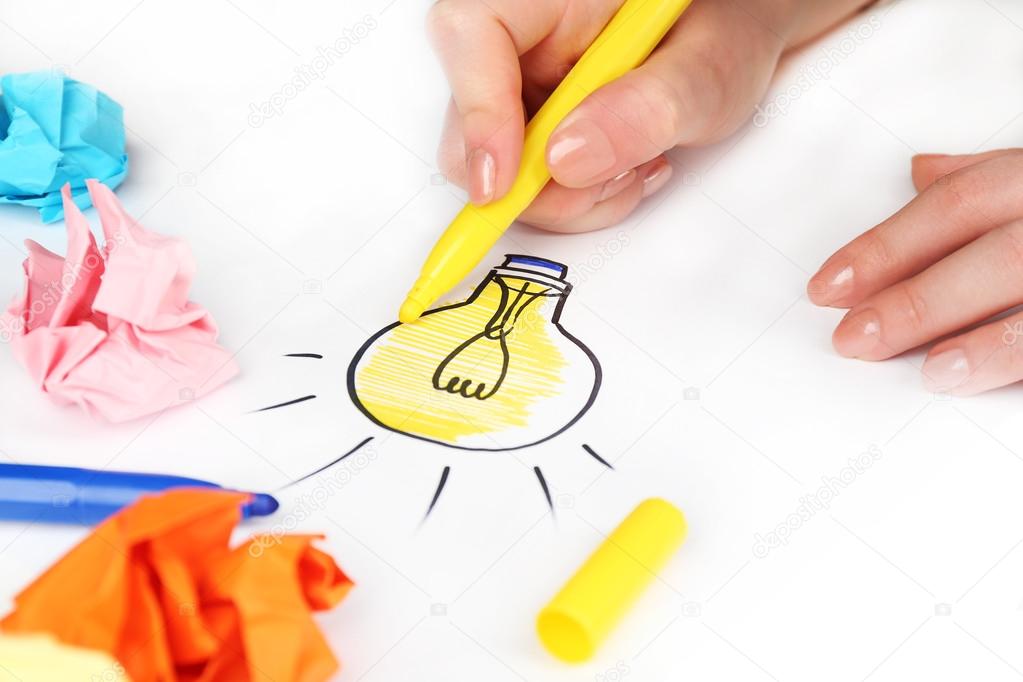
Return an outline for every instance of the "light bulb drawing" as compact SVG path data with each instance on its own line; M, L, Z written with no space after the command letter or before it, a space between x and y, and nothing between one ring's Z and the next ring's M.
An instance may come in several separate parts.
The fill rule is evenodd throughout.
M465 301L428 310L415 324L392 323L372 336L354 356L348 372L348 390L355 405L377 425L413 437L460 449L499 451L528 447L555 437L576 422L592 406L601 385L601 367L591 350L563 327L559 319L571 291L566 265L531 256L509 255L500 266L493 268Z
M512 254L489 272L465 300L428 310L413 324L393 323L379 330L361 345L347 367L346 384L351 401L370 421L386 430L438 445L462 450L500 452L531 447L552 439L569 429L593 406L602 383L602 367L593 352L561 324L561 316L572 289L566 265L544 258ZM450 466L444 466L425 513L430 516L452 474ZM339 463L373 440L371 435L340 457L288 485L296 484ZM554 510L550 487L539 465L531 468L549 509ZM307 403L317 397L312 394L255 409L254 414ZM581 450L608 470L615 467L585 443ZM285 353L285 357L322 360L320 353Z

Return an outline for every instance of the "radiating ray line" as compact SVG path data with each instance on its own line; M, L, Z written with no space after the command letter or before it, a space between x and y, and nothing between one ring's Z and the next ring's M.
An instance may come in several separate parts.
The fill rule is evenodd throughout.
M533 470L538 480L552 514L554 511L553 503L548 485L539 466L534 466Z
M284 357L307 358L322 359L323 355L315 353L288 353L283 355Z
M330 468L356 452L373 440L372 436L366 438L344 454L327 464L299 478L294 480L283 486L279 489L284 489L308 479Z
M288 406L316 398L316 395L312 394L284 402L260 408L252 411L252 413L256 413Z
M424 518L428 517L434 508L447 482L450 471L450 466L445 466L443 470L437 487Z
M582 447L589 455L608 468L614 470L613 464L611 464L594 451L589 445L583 443Z

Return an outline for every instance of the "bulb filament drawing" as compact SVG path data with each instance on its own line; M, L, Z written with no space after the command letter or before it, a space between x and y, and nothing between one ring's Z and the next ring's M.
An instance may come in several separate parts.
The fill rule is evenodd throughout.
M537 298L547 295L551 290L525 280L519 288L511 288L502 277L497 282L501 288L501 300L493 316L484 329L460 344L441 362L433 376L433 385L435 389L458 394L466 398L488 399L498 391L507 374L510 358L507 340L520 316ZM496 373L489 375L473 371L479 366L470 366L473 356L479 353L500 355L495 365ZM459 372L458 366L462 366L461 376Z
M493 269L465 301L429 310L414 324L392 323L370 338L353 358L348 371L348 390L355 405L375 423L406 435L454 447L473 450L511 450L543 442L568 428L592 405L601 384L600 364L590 350L559 323L571 286L566 280L567 266L532 256L509 255L503 264Z

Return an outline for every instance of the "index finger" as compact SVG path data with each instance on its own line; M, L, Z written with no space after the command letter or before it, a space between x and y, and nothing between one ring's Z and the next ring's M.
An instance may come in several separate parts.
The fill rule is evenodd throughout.
M521 96L522 88L519 55L538 43L552 30L560 18L565 0L554 2L518 2L514 0L439 0L430 10L427 21L429 34L451 87L456 108L462 120L470 198L474 203L483 204L504 195L515 179L520 159L525 119Z
M809 281L807 291L814 304L851 308L868 296L915 274L982 235L1023 215L1023 149L994 156L970 166L956 170L930 185L895 215L858 237L835 253Z

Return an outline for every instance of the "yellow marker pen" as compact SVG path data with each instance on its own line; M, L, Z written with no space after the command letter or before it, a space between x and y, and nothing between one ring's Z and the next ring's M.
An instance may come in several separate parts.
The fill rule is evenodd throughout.
M627 0L622 6L527 125L519 170L515 181L505 196L484 206L466 205L442 235L429 255L416 282L400 309L399 320L405 323L414 321L439 297L459 283L483 258L504 232L541 191L551 177L545 161L545 153L548 139L560 122L590 94L640 65L658 44L693 0Z

